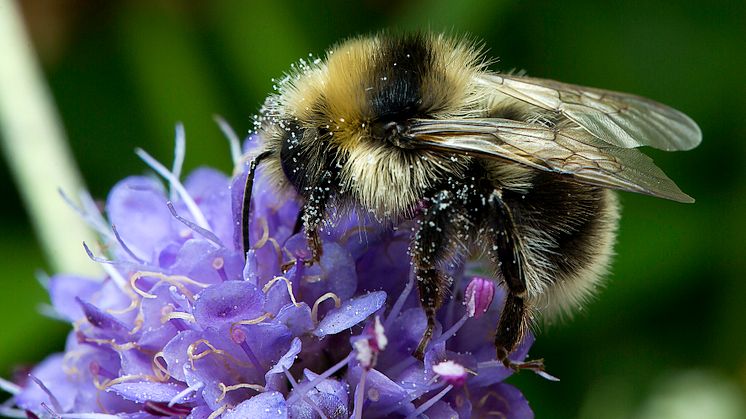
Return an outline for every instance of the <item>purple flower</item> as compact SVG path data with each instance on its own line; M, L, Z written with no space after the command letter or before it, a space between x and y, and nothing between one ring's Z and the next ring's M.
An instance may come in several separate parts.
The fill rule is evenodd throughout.
M466 287L468 267L454 267L453 296L439 313L437 330L422 362L411 356L427 324L415 292L407 250L412 229L407 223L394 230L381 228L376 222L353 213L334 220L322 230L323 258L310 268L301 261L310 255L303 234L292 234L300 206L295 196L278 193L260 167L255 183L250 230L252 249L242 254L239 220L247 164L240 164L240 174L233 179L210 168L197 169L183 180L141 151L140 156L167 181L165 185L153 177L131 176L116 184L106 200L106 221L91 204L78 209L100 234L100 251L85 250L106 269L105 278L84 278L68 275L54 275L48 286L56 316L73 324L64 353L52 355L33 369L26 380L14 384L3 380L0 386L13 394L0 413L33 417L125 417L252 418L443 417L472 417L495 412L513 419L534 416L518 389L501 382L513 372L496 360L492 339L505 294L487 278ZM523 360L534 338L527 336L513 356L516 361Z

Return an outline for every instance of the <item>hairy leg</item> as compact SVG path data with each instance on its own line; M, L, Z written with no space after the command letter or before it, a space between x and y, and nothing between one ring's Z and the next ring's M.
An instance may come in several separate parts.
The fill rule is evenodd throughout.
M427 316L427 327L414 354L417 358L422 359L426 348L432 337L435 326L435 320L436 312L441 305L447 292L448 286L448 279L438 267L439 263L451 256L454 244L447 232L451 227L456 211L453 195L450 191L440 191L431 201L425 210L420 222L420 227L415 236L412 251L420 301Z
M505 365L514 369L525 369L543 370L543 361L515 362L509 359L509 355L516 347L525 334L529 323L529 312L525 301L527 294L524 256L521 249L523 245L512 214L509 207L505 203L497 190L490 194L488 201L490 212L488 224L494 235L495 246L493 254L503 275L508 292L503 310L498 323L495 338L497 358L502 361Z

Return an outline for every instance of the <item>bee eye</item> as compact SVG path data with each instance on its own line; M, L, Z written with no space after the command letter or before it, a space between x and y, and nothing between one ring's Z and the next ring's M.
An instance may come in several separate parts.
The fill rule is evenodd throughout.
M407 140L403 134L404 134L407 128L405 123L394 121L377 121L370 124L370 134L372 138L389 143L399 148L411 148Z
M397 122L393 121L378 121L371 124L370 129L371 136L376 139L389 141L390 138L398 134L400 130Z

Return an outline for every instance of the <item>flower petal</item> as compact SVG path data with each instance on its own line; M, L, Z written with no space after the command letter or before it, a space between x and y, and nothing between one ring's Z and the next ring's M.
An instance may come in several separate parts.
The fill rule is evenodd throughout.
M176 231L174 220L166 205L166 198L163 186L160 182L152 178L141 176L131 176L117 183L110 193L106 205L110 222L115 225L124 243L137 255L148 261L154 254L155 249L159 248L163 242L167 242L179 237Z
M395 382L381 372L375 369L371 369L367 373L364 389L366 397L365 411L366 416L377 417L389 417L396 413L405 415L414 411L414 406L410 401L409 393ZM363 369L357 366L350 369L348 373L348 381L353 388L359 384Z
M289 407L290 418L302 418L315 419L319 417L314 407L309 404L306 398L315 404L317 408L323 412L327 418L334 419L345 419L349 417L350 413L348 409L348 397L349 387L347 384L334 379L325 379L316 385L313 389L309 390L305 398L300 398ZM305 369L304 374L306 379L304 382L312 381L319 376Z
M358 297L343 302L341 306L329 312L319 323L313 334L319 337L335 334L348 329L357 324L363 321L382 307L386 300L386 293L382 291L377 291Z
M284 371L291 368L297 356L301 351L302 346L301 341L297 336L291 343L290 349L273 365L265 375L266 388L272 390L280 390L280 387L276 381L279 380L284 384L285 380Z
M64 411L70 411L73 407L78 389L76 385L70 381L69 376L63 371L63 354L55 354L46 359L32 370L31 374L43 383L50 390L61 406ZM15 402L20 408L36 411L42 410L41 403L44 403L49 406L53 405L48 395L36 384L29 380L29 384L23 387L23 391L15 396Z
M251 283L244 281L227 281L209 287L200 293L194 305L194 316L198 324L204 328L218 328L224 325L244 320L250 320L255 319L264 314L263 308L265 300L265 295Z
M106 391L113 392L126 399L140 403L148 401L161 402L168 402L176 396L179 392L183 391L186 387L182 385L178 385L174 383L166 383L146 382L127 382L113 385L108 387Z
M106 332L117 334L127 332L128 330L127 326L115 318L110 314L83 300L76 296L77 303L81 306L86 318L91 325Z
M304 279L300 282L300 292L306 302L311 305L324 294L331 292L341 299L348 299L354 295L358 285L356 265L349 252L337 243L323 242L323 253L319 262L309 267L302 264L297 264L286 274L290 279L300 276ZM305 235L301 233L289 239L285 249L302 261L311 259L311 253L307 246Z
M187 330L178 333L163 349L163 357L167 366L167 370L170 376L182 382L186 381L184 370L184 366L189 364L189 358L188 354L190 345L200 340L201 336L199 332L194 330Z
M281 393L274 391L259 394L244 401L231 410L225 413L222 417L225 419L243 419L247 418L256 419L279 419L288 417L286 402Z
M283 324L288 327L293 335L297 336L301 336L312 331L315 328L311 316L311 310L306 303L299 303L299 305L287 304L281 308L275 318L275 321Z
M233 220L231 216L231 206L229 185L231 181L223 174L216 170L202 167L195 170L188 177L183 184L195 201L210 225L210 231L220 238L224 245L232 249L231 245L233 238Z
M84 300L90 300L94 294L100 290L102 286L102 281L71 275L55 275L50 280L49 287L49 291L52 304L56 311L70 321L76 321L85 316L84 312L81 306L77 303L76 298L80 298Z

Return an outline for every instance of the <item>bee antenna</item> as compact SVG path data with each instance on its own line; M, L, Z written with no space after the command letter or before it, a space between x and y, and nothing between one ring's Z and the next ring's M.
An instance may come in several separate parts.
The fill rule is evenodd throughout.
M271 152L269 151L265 151L260 154L250 162L249 169L244 187L243 201L241 210L242 218L242 238L243 254L245 259L250 246L249 230L250 210L251 198L256 168L260 162L270 156Z

